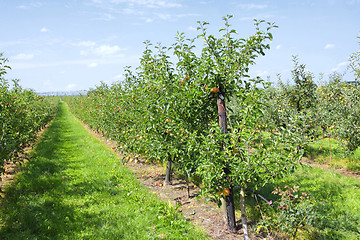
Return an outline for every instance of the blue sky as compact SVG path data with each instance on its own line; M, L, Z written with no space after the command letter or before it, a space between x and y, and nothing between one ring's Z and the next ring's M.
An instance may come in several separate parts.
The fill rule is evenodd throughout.
M254 32L253 19L263 19L280 26L272 31L274 39L264 57L258 57L256 65L251 68L252 77L259 76L266 80L269 75L271 81L277 82L276 74L281 74L283 82L291 81L292 56L296 55L318 79L319 73L324 73L324 81L332 71L344 72L349 55L360 49L359 39L360 31L360 0L281 0L277 1L257 0L205 0L199 1L191 0L49 0L0 0L1 26L0 49L9 60L12 70L8 71L7 79L19 78L23 88L30 88L39 92L84 90L93 88L103 82L110 83L122 80L125 66L137 67L144 48L143 41L148 40L155 44L159 42L166 46L173 44L177 32L185 32L187 37L196 37L197 20L210 22L209 30L214 35L223 24L222 17L228 14L235 15L230 24L239 32L239 37L247 37ZM352 80L352 74L345 74L345 80Z

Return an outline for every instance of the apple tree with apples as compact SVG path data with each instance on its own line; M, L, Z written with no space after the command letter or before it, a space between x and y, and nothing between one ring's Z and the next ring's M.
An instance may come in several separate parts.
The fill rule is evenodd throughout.
M276 25L262 21L255 21L255 33L247 38L240 38L236 30L231 29L230 21L233 16L225 16L224 27L219 30L219 36L209 34L207 29L208 23L199 21L199 37L187 40L183 33L178 33L175 43L170 47L158 45L154 46L149 42L145 42L145 49L138 68L134 71L127 67L124 81L110 86L101 86L84 96L68 100L71 107L82 120L86 121L94 128L118 142L118 149L129 155L128 161L140 154L152 160L167 163L169 173L172 162L178 171L186 174L187 178L195 177L200 180L201 191L204 196L210 196L224 203L228 228L235 231L234 195L235 189L239 188L241 193L243 224L246 234L247 230L244 200L245 188L258 188L270 181L292 171L301 153L294 143L299 142L288 128L268 128L265 133L259 126L264 111L263 92L267 86L260 78L252 78L248 75L249 69L257 57L264 55L266 50L270 48L272 37L271 31ZM199 40L203 43L199 52L197 49ZM174 56L176 61L172 62Z

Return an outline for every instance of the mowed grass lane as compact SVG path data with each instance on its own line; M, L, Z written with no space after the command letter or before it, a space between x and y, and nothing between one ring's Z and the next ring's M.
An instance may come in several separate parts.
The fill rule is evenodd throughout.
M30 159L17 177L15 182L6 189L6 197L0 201L0 239L136 239L205 239L204 234L197 230L169 205L161 201L149 190L139 184L134 175L125 167L120 162L116 155L88 132L71 114L67 106L61 102L59 107L59 111L54 121L41 138L32 152Z

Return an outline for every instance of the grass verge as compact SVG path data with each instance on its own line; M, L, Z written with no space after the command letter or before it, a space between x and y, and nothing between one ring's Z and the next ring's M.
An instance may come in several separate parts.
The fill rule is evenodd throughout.
M120 162L117 157L75 120L64 103L60 103L59 111L53 123L42 136L32 152L31 157L17 177L14 183L7 187L5 198L0 200L0 233L1 239L206 239L205 235L190 224L170 205L161 201L157 196L138 183L134 175L125 167Z
M278 218L282 211L288 211L286 220L288 224L294 221L298 220L299 209L286 210L278 210L275 202L279 201L279 197L271 193L279 186L283 187L287 185L290 187L299 186L300 197L302 192L309 194L312 205L311 211L302 213L313 218L312 227L300 227L296 239L316 240L323 239L334 239L349 240L360 239L360 180L356 178L345 177L340 174L333 171L325 171L319 168L302 166L290 176L282 179L272 184L269 184L259 191L262 196L274 202L274 209L259 199L259 203L249 194L248 199L250 204L249 215L254 219L262 219L261 215L258 210L260 208L264 217L271 222ZM281 234L281 225L277 225L278 230ZM264 221L265 226L267 222Z

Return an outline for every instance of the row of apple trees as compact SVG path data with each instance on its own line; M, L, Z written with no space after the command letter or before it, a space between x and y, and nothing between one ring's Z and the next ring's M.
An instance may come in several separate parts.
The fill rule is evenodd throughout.
M275 178L292 171L301 154L298 136L291 131L293 124L288 124L276 129L269 126L267 131L262 131L260 124L265 108L263 104L264 90L268 87L262 80L248 76L249 67L254 64L257 57L265 54L264 51L270 48L269 44L272 39L270 31L275 25L262 21L255 21L255 33L248 38L240 38L237 31L232 29L229 23L231 16L226 16L224 20L224 27L219 30L218 36L208 34L207 22L199 22L199 36L194 39L187 39L184 34L179 33L174 44L169 47L145 42L145 49L138 68L133 72L129 67L125 71L125 80L111 86L103 84L92 90L85 96L67 99L68 103L75 115L92 127L118 143L120 149L127 153L140 154L150 159L168 163L168 167L175 163L176 169L190 179L196 177L201 179L202 194L225 200L229 230L235 230L234 199L234 189L258 188ZM236 101L236 112L232 108L232 101Z
M15 80L11 83L4 78L7 72L10 67L6 65L8 60L0 52L0 161L0 174L4 172L4 165L9 161L14 161L18 155L23 153L25 147L29 145L35 138L38 131L40 130L53 118L56 111L54 104L47 99L39 96L34 91L24 89L18 84L18 80Z
M300 139L305 145L323 138L329 138L336 139L342 145L346 155L351 155L360 145L360 85L359 70L360 56L359 52L351 55L349 59L349 68L354 74L354 81L347 82L343 80L345 73L334 73L329 76L329 81L324 83L320 81L319 85L315 84L313 74L305 68L305 64L299 64L297 57L294 57L294 68L292 72L293 80L295 84L283 84L280 80L277 87L265 89L270 97L265 101L267 106L265 116L262 120L262 125L273 125L280 128L286 125L292 125L292 131L297 132Z

